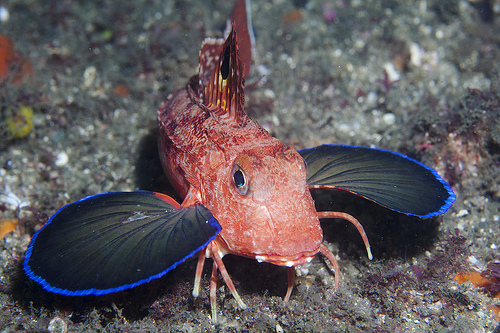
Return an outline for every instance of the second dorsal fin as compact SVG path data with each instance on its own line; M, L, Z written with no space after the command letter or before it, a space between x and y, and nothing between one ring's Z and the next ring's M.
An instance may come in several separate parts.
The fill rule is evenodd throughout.
M233 26L233 28L224 43L220 46L218 58L214 56L215 65L211 75L205 87L201 87L203 96L203 104L215 115L224 119L224 121L233 126L242 126L246 115L243 110L244 104L244 65L239 58L238 53L237 37ZM204 77L199 77L202 84L205 79Z

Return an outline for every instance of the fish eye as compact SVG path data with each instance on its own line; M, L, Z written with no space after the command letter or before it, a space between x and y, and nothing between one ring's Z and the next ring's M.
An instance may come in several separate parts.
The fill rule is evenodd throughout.
M243 170L239 165L235 164L233 168L232 176L234 185L236 190L239 194L244 195L248 194L249 186L248 181L245 174Z

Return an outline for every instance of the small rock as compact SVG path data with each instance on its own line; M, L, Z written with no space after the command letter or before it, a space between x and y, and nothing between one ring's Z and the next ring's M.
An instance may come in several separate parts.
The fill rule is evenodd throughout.
M68 332L67 323L61 318L57 316L56 317L52 319L49 323L48 327L48 331L51 333L66 333Z

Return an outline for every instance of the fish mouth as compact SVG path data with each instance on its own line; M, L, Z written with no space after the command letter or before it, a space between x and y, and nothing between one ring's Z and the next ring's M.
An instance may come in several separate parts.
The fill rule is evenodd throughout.
M239 251L235 251L230 249L224 239L219 235L218 235L215 241L219 249L219 255L222 257L228 254L233 254L255 259L259 262L267 262L275 265L288 267L292 267L304 264L310 262L315 256L319 252L320 248L318 248L312 251L306 251L293 255L268 254L262 253L258 254Z
M315 256L319 252L319 248L318 250L310 252L302 253L296 256L291 257L289 256L275 255L261 254L251 256L259 262L267 262L276 265L281 266L292 267L304 264L310 262Z

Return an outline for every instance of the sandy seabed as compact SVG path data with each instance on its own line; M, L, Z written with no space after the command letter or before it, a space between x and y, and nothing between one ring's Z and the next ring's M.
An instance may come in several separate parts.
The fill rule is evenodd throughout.
M499 3L492 2L493 22L488 22L484 12L467 1L358 1L277 0L252 2L252 15L256 38L256 62L247 81L246 112L278 139L299 149L329 143L376 147L401 152L436 169L457 193L456 203L442 218L424 220L398 214L346 193L314 192L319 207L352 213L364 226L373 247L374 261L367 260L361 240L352 226L342 221L324 221L325 244L338 256L343 281L338 292L333 287L334 276L321 256L297 270L299 282L288 304L281 301L286 289L286 269L233 256L223 259L248 309L240 310L221 282L218 296L220 325L211 325L208 295L210 264L204 274L202 297L195 300L191 295L196 262L190 261L158 280L118 294L99 297L64 297L49 293L23 275L22 261L31 236L59 207L88 195L111 191L153 190L173 194L163 174L156 151L156 110L169 93L183 87L197 70L199 49L204 36L220 37L233 4L220 1L63 1L9 1L0 3L9 15L0 21L0 33L12 39L18 56L31 63L34 75L18 84L8 80L1 83L0 191L23 204L20 211L5 202L0 205L2 221L19 217L17 229L0 241L0 329L4 332L22 331L87 332L197 332L201 331L244 332L249 331L294 332L493 332L498 322L491 307L499 302L468 282L461 285L452 279L458 273L472 269L483 270L486 264L499 260L500 137L499 56ZM33 129L26 137L15 139L6 132L8 116L23 105L33 108Z

